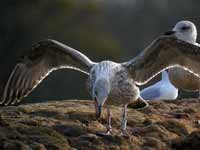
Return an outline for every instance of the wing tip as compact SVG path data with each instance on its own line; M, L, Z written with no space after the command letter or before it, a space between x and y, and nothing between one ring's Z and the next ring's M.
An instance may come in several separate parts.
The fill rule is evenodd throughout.
M40 45L46 44L44 45L50 44L54 44L58 42L58 41L51 39L47 39L49 38L45 39L44 39L38 42L38 44L42 44Z
M53 45L57 43L58 42L52 39L44 39L32 45L31 49L33 50L37 49L41 47L46 47L50 45Z

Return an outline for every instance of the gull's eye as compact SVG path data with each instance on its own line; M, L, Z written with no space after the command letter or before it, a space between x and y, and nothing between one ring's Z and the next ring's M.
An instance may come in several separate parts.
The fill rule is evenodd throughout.
M191 27L187 26L183 26L182 28L181 26L181 30L187 30Z

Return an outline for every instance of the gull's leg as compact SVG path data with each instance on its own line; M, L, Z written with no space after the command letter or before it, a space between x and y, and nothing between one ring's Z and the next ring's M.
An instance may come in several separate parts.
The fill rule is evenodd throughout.
M112 130L111 121L112 116L111 113L109 106L107 104L107 120L108 118L107 123L106 129L107 127L107 129L105 133L97 132L97 135L101 136L110 135L112 134Z
M106 134L108 135L112 134L112 131L111 120L112 117L109 106L107 106L107 115L108 121L107 119L108 123L107 121L108 125L107 123L107 129Z
M122 118L121 127L121 131L120 135L124 136L128 136L128 134L126 130L127 120L126 121L127 113L127 104L123 107Z

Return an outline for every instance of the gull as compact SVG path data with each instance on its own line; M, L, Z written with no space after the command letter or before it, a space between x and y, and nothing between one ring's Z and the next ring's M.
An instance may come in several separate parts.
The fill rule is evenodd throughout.
M170 82L169 77L167 71L162 71L162 79L158 82L142 90L141 89L140 95L143 99L148 100L173 100L177 98L178 94L178 89Z
M148 108L148 103L140 97L139 89L137 86L145 84L155 76L165 69L176 66L184 67L185 69L189 69L195 75L199 77L200 71L200 47L191 44L180 40L173 36L162 36L157 38L136 57L126 62L118 63L107 60L99 62L95 62L91 60L85 55L78 51L57 41L49 39L40 42L34 45L28 54L23 56L15 66L12 71L5 85L1 102L2 105L17 104L34 89L43 81L43 79L53 71L64 68L73 69L88 75L88 84L90 93L94 102L96 117L100 118L103 106L107 106L108 124L106 133L102 134L112 134L111 119L111 113L109 108L109 104L118 106L122 106L122 113L121 130L120 135L127 136L126 127L127 119L127 104L139 101L145 103Z
M172 83L176 88L181 89L188 91L199 91L200 89L200 79L189 72L181 68L172 68L168 70L169 77ZM181 21L177 23L172 30L173 31L166 32L167 35L174 35L179 39L183 40L192 44L199 46L199 45L200 44L196 43L197 35L197 30L195 24L189 21Z

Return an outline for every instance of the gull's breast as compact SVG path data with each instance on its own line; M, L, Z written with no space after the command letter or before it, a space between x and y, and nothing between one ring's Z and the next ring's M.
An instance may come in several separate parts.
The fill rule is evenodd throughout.
M108 99L107 104L114 105L118 105L116 106L123 105L129 103L130 103L135 100L138 99L139 95L139 89L134 83L132 79L128 76L127 72L122 69L123 70L117 71L113 79L111 84L112 86L110 94Z

